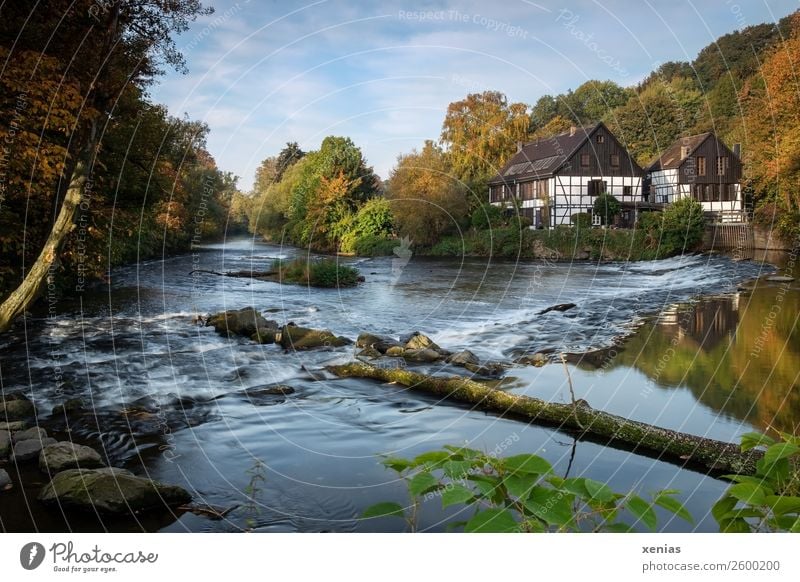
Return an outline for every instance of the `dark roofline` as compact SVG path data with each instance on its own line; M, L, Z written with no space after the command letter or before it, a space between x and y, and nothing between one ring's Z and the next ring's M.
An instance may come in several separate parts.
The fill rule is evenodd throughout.
M713 131L709 131L687 136L682 136L674 140L669 146L656 156L652 162L647 166L646 171L657 171L665 169L661 167L657 170L653 170L653 167L657 164L660 166L662 159L665 153L679 142L694 138L698 138L704 135L706 136L701 140L689 151L685 157L681 158L680 162L675 166L667 169L680 169L683 165L699 147L703 145L709 138L713 136L726 147L728 146L718 138Z

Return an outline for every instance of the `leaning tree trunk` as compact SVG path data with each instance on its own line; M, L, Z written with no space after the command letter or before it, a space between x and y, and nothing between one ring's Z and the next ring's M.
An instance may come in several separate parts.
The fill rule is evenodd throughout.
M0 305L0 333L8 330L14 320L26 310L38 297L43 284L51 274L51 269L56 263L60 249L66 237L74 227L74 214L80 204L88 178L88 164L82 159L78 159L75 164L67 190L58 215L54 223L50 233L38 257L26 274L22 282ZM93 151L94 147L86 149Z
M538 423L557 426L625 445L636 451L653 454L666 460L699 465L716 472L753 474L757 460L763 455L759 451L742 452L737 445L682 433L613 415L591 408L585 401L579 400L572 404L553 403L526 396L511 394L459 376L449 377L432 377L400 368L386 369L359 362L330 366L329 370L341 377L367 378L398 384L413 390L427 392L439 397L469 404L504 415L520 417Z

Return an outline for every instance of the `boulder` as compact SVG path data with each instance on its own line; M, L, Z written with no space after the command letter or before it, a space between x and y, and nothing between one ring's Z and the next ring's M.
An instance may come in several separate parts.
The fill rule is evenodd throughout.
M46 438L42 439L29 439L18 442L13 446L11 460L16 463L21 462L25 462L38 459L42 449L50 444L54 444L58 441L52 438Z
M248 307L238 310L231 310L211 315L207 319L206 326L213 326L218 333L230 336L235 335L251 337L261 328L267 328L278 329L277 322L267 320L253 307Z
M18 431L13 434L13 438L15 442L19 442L27 440L39 440L46 439L48 435L45 429L38 427L34 427L24 430Z
M58 442L44 447L43 447L39 456L39 467L43 472L54 474L65 470L79 468L95 468L105 466L99 453L90 447L76 444L71 442Z
M0 400L0 417L5 421L13 421L26 419L34 414L34 407L32 403L26 399L22 398L8 398Z
M468 350L464 350L449 356L446 361L452 365L463 366L467 364L471 364L475 365L480 364L480 360L475 354Z
M380 358L383 355L378 350L370 346L365 348L356 354L358 357L362 357L372 359Z
M393 346L388 349L385 353L386 356L393 357L403 357L405 350L405 348L401 346Z
M402 346L399 341L391 337L378 335L368 333L361 333L356 340L356 347L365 348L372 348L384 355L390 348Z
M4 469L0 469L0 493L8 488L13 484L8 474Z
M419 332L413 332L407 339L405 343L406 349L414 350L419 349L430 349L438 352L442 350L431 338Z
M23 421L13 421L11 422L0 422L0 430L4 430L6 431L13 432L26 429L28 425Z
M101 469L70 469L56 474L48 485L41 490L38 499L47 504L56 504L60 507L109 514L127 514L154 509L162 509L166 506L182 505L191 501L191 495L181 487L161 483L136 476L125 470L113 468Z
M4 459L7 457L11 447L11 436L9 432L5 430L0 430L0 459Z
M531 365L537 367L541 367L549 362L549 358L544 353L538 352L533 354L524 355L517 359L515 363L526 365Z
M262 344L272 344L276 343L279 331L277 328L263 327L259 327L256 331L251 337L252 340Z
M464 367L475 374L487 377L499 377L505 372L505 368L502 364L496 363L488 362L482 365L466 364Z
M319 330L308 328L287 325L282 328L280 334L280 345L285 349L303 350L324 347L339 347L350 343L344 338L338 337L328 330Z
M427 349L424 348L420 349L407 349L403 351L403 356L407 361L427 363L435 362L441 360L442 356L439 352L432 349Z

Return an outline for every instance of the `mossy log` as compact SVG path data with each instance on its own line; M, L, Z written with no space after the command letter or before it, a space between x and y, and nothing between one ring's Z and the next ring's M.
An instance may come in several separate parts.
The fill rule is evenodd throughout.
M400 368L386 369L359 362L328 367L331 372L340 377L366 378L402 385L412 390L426 392L441 398L468 404L509 417L516 417L541 424L554 425L560 428L599 438L608 443L622 443L635 452L646 453L660 459L702 466L713 472L748 474L755 472L755 463L763 454L755 450L743 453L737 445L683 433L628 419L591 408L585 400L578 400L573 404L554 403L527 396L508 393L460 376L444 377L433 377Z

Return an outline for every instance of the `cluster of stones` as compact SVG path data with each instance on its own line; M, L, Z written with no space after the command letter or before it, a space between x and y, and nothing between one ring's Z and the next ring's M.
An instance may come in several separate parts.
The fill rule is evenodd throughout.
M46 430L38 426L28 427L28 421L36 416L33 403L23 397L15 395L0 399L0 450L0 493L11 489L15 484L4 465L20 468L27 464L38 463L39 470L51 478L50 482L41 490L38 497L41 502L59 507L113 514L129 513L187 503L191 500L191 495L182 488L136 476L125 469L106 467L101 455L93 448L68 441L59 441L49 436Z

